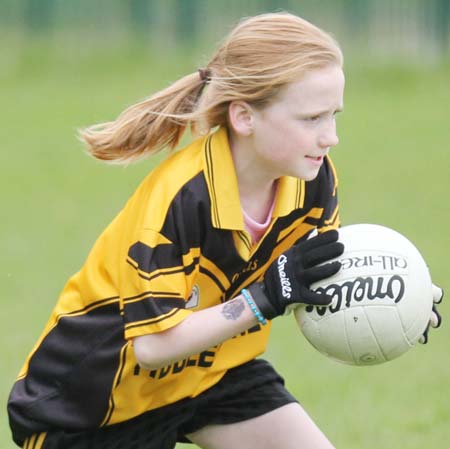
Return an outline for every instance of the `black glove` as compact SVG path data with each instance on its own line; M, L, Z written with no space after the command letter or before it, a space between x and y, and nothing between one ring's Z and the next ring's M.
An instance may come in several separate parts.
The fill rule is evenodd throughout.
M338 241L338 234L337 230L332 230L298 243L277 258L269 267L262 282L252 284L248 289L260 311L266 319L271 319L284 313L287 306L297 303L302 303L317 306L330 305L332 296L321 293L316 293L309 289L313 283L330 277L340 270L341 263L337 261L325 263L341 255L344 250L344 245Z
M437 308L437 304L440 304L443 298L443 290L439 287L433 283L432 289L433 287L433 303L432 310L429 322L423 334L419 339L419 343L423 344L427 343L429 338L428 334L429 334L430 327L435 328L439 328L442 322L442 318Z

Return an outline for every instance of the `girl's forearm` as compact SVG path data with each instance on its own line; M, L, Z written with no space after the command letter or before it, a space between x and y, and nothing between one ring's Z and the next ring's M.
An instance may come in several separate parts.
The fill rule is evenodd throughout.
M163 332L141 336L134 339L134 351L139 364L146 369L156 369L198 353L221 343L256 325L258 321L244 297L240 295L235 298L222 304L193 313L178 325Z

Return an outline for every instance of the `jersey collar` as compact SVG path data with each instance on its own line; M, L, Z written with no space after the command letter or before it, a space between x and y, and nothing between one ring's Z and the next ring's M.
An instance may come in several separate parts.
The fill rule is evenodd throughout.
M231 153L226 128L222 127L204 139L204 158L205 176L211 202L211 218L213 226L221 229L244 230L243 214L241 208L237 178ZM305 181L296 178L285 176L279 180L273 217L285 216L295 209L303 207L305 192Z

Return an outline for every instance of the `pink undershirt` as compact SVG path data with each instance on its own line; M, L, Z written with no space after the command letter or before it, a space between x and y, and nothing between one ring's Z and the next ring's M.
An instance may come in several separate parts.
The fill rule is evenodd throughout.
M264 234L270 224L275 203L275 199L274 199L269 210L266 218L264 222L260 223L256 221L246 213L246 211L242 209L243 213L244 223L246 230L248 231L252 238L253 243L257 243Z

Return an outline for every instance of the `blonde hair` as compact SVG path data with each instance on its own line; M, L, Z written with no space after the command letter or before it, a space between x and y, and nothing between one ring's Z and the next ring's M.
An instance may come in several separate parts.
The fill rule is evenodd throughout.
M229 34L205 68L185 76L163 90L125 110L116 120L92 126L80 132L80 137L88 146L88 150L93 157L106 161L120 163L130 163L168 147L172 149L176 147L186 128L190 126L195 134L204 134L210 132L212 128L227 124L228 105L235 100L243 100L256 107L263 107L271 101L283 86L298 79L308 71L336 64L342 67L343 57L338 44L330 35L307 21L293 14L283 12L257 15L243 20Z

